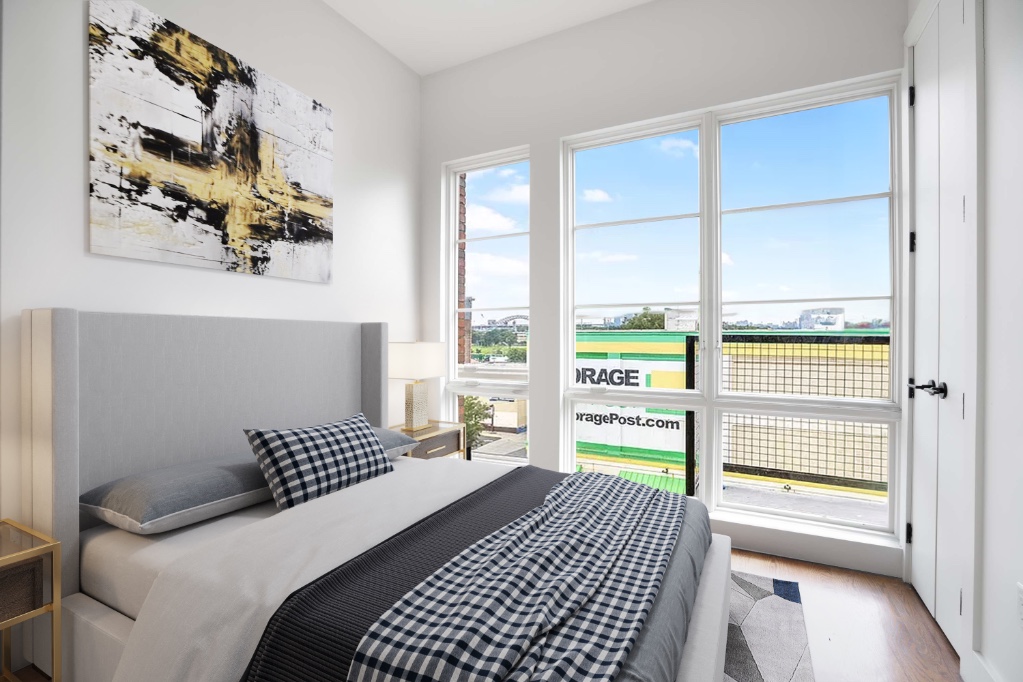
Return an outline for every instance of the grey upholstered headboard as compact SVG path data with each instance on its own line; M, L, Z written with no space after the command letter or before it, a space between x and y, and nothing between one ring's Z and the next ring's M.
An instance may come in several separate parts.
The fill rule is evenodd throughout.
M63 592L78 592L79 492L133 473L214 456L251 454L242 429L307 426L338 419L362 411L373 425L384 425L387 407L387 331L385 323L322 322L82 312L68 309L42 309L23 312L23 440L31 481L25 512L35 527L56 537L63 544Z

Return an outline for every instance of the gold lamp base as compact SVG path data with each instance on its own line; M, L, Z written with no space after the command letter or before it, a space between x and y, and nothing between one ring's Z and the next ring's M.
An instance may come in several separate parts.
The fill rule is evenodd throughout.
M405 424L402 430L408 433L412 433L426 429L430 427L428 416L428 388L425 382L418 381L405 385Z

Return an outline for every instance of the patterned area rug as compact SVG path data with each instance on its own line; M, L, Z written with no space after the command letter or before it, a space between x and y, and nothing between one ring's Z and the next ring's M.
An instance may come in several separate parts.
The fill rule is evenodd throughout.
M733 571L731 579L730 608L724 682L813 682L814 679L798 583L774 579Z

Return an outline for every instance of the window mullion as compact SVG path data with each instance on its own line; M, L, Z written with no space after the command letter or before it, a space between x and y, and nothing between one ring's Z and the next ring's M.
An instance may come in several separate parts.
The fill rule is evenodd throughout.
M601 228L608 227L614 227L634 225L642 225L650 223L687 220L700 217L700 213L690 213L686 214L670 215L613 221L598 223L578 224L573 227L575 231Z
M895 423L901 420L901 408L893 403L872 403L850 399L823 397L818 399L799 396L764 394L734 394L730 393L726 396L720 396L713 401L714 406L730 412L739 412L751 414L769 414L782 416L823 418L876 423Z
M721 215L728 215L766 211L783 210L795 208L802 208L831 205L886 198L890 199L892 195L891 191L877 193L837 197L786 203L762 205L725 209L721 211Z
M699 496L711 512L717 507L721 485L721 463L719 417L713 403L719 394L721 381L720 342L721 291L720 280L721 257L720 220L720 182L719 169L720 127L713 112L704 115L700 133L702 144L699 172L700 183L701 243L701 292L700 383L703 393L708 398L709 408L703 414L701 441L702 447L700 469L701 480Z

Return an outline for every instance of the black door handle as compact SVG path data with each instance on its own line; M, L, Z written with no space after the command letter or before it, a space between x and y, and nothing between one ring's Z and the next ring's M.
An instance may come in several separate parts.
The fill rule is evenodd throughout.
M936 384L934 380L930 380L926 384L916 385L914 384L912 379L909 380L909 388L916 390L921 390L931 395L936 395L943 399L947 397L948 393L948 389L945 382L941 382Z

